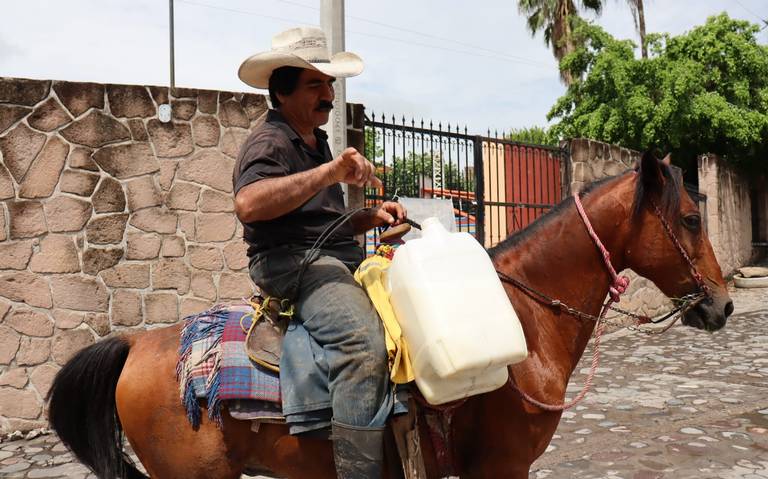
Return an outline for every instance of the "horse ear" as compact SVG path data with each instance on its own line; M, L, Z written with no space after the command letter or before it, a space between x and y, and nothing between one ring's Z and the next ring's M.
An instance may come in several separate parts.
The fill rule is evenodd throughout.
M639 174L646 191L660 190L663 184L663 174L661 170L661 164L652 151L653 150L647 150L642 156L640 162Z

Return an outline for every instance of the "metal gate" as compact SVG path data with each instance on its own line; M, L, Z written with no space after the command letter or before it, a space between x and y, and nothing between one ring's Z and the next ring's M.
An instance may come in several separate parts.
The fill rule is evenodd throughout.
M366 204L372 205L395 196L425 198L444 198L452 200L457 230L472 233L486 247L491 247L511 234L527 226L560 202L569 182L567 164L568 154L566 150L547 146L526 144L496 137L468 134L466 127L462 128L411 120L380 117L373 114L365 122L365 156L376 165L377 175L384 184L383 188L366 190ZM375 236L368 239L370 244L376 242Z

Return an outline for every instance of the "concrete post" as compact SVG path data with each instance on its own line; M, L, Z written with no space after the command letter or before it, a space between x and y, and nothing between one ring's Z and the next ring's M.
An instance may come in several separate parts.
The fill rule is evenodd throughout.
M344 51L345 43L344 0L321 0L321 26L327 37L329 50L331 55ZM345 79L339 77L334 84L335 92L334 106L329 121L325 128L329 135L331 149L334 155L340 154L347 146L346 135L346 96Z
M336 156L349 146L359 147L349 143L347 137L347 124L346 88L345 79L339 77L334 84L335 90L334 108L331 113L329 121L325 128L329 136L329 142L332 153ZM345 50L345 33L344 0L321 0L321 27L325 33L328 40L328 45L331 55ZM345 197L345 202L348 208L362 207L362 189L352 186L342 185Z

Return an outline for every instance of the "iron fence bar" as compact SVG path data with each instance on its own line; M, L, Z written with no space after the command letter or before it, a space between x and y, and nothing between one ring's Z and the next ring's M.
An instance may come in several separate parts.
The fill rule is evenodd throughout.
M485 185L482 148L482 140L480 136L472 138L473 146L475 184L475 198L476 204L475 227L475 232L476 238L480 244L485 246L485 201L484 197Z
M459 133L447 132L442 130L440 122L437 132L442 136L471 140L475 137L471 135ZM427 128L405 126L405 130L406 130L412 133L420 133L433 134L437 131L432 128L426 129ZM368 125L373 127L388 128L393 128L394 124L394 115L393 117L393 123L388 123L384 121L373 121L367 122Z
M434 154L434 136L435 138L434 131L430 135L430 161L431 169L430 173L431 181L431 187L430 198L435 198L435 176L434 171L435 173ZM430 129L434 126L430 119Z
M425 177L424 158L424 144L425 142L424 133L421 133L421 150L420 161L421 165L419 179L420 184L420 188L418 193L418 197L421 198L424 193L425 180L424 175ZM424 122L423 117L420 122L421 127L423 130Z
M383 180L383 196L387 197L388 191L387 164L387 132L386 125L382 125L382 134L383 138L382 145L382 158ZM385 115L382 113L382 119L385 119Z

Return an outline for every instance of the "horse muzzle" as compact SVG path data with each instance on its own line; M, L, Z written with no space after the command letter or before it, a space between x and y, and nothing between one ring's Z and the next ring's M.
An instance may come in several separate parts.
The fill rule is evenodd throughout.
M728 317L732 314L734 307L733 303L728 295L719 295L702 300L695 306L687 311L684 315L682 319L683 324L707 331L712 332L722 329L725 325Z

